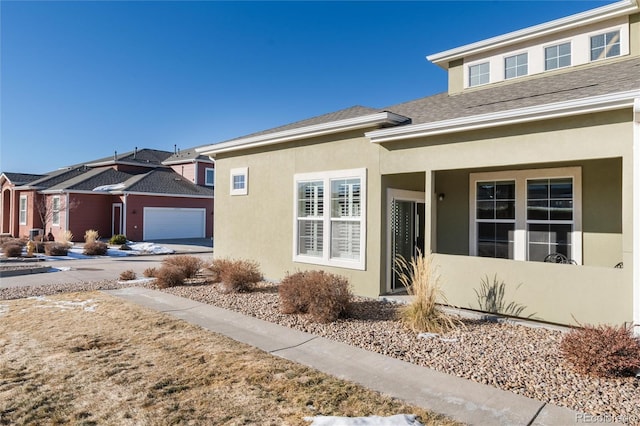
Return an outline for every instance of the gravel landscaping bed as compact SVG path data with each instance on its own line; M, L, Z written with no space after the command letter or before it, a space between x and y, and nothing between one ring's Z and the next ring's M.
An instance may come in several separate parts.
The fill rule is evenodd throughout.
M253 293L225 294L218 291L215 285L188 285L162 290L169 293L234 311L386 355L526 396L596 416L600 419L640 425L640 379L632 377L609 379L582 376L574 372L563 361L559 352L561 332L542 328L535 328L519 325L468 320L463 320L463 327L446 335L424 338L403 328L395 318L398 304L363 298L355 298L349 318L326 324L312 323L301 316L280 314L276 284L261 283ZM149 283L119 283L115 281L102 281L76 284L0 289L0 300L69 292L120 288L130 286L154 287Z

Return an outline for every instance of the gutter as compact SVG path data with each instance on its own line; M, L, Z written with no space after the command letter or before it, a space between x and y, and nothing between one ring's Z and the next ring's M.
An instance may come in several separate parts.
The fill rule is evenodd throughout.
M376 125L396 125L410 122L409 118L387 111L348 119L346 119L292 129L229 141L202 147L196 148L196 152L213 157L217 154L221 153L271 145L318 136L334 133L370 127Z
M637 0L624 0L615 3L541 24L526 28L499 36L487 39L442 52L426 56L427 60L447 69L450 61L492 50L502 47L526 41L543 36L584 26L589 24L635 13L639 10Z
M629 91L535 106L504 111L412 125L408 125L397 128L377 130L365 133L372 143L382 143L421 137L426 137L481 129L564 117L633 107L635 98L640 97L640 90Z

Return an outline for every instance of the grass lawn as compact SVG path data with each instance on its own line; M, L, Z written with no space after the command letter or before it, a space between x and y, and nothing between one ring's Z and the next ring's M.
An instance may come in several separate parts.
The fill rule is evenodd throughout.
M151 311L98 292L90 292L5 301L0 301L0 424L213 424L308 425L303 417L318 415L351 416L414 414L426 425L455 425L451 421L353 384L277 357L163 314Z

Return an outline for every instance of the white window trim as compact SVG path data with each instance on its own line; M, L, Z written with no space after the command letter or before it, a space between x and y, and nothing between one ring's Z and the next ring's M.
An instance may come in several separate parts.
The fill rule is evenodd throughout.
M241 168L234 168L230 170L230 195L235 196L248 195L248 167L243 167ZM240 189L234 189L234 176L244 176L244 187Z
M530 73L530 60L529 62L530 57L528 49L523 51L510 52L506 55L503 55L502 59L503 75L503 80L511 80L522 77L528 76ZM506 61L511 58L515 58L522 55L526 55L527 72L522 75L516 75L512 77L507 77L507 70ZM515 68L517 73L518 64Z
M359 169L337 170L320 172L295 174L293 181L293 261L297 262L350 269L365 270L366 260L366 232L367 220L366 209L367 201L366 197L367 191L366 168ZM360 259L331 259L331 180L359 178L361 187L360 214ZM323 252L322 257L317 257L298 255L298 183L306 181L318 181L323 180L325 190L323 214Z
M60 225L61 203L61 197L59 196L53 196L51 202L51 214L52 226L56 226L59 227ZM56 211L55 206L55 205L57 199L58 207ZM57 212L57 221L54 220L55 215Z
M561 41L555 41L552 43L544 45L542 47L543 72L550 72L561 69L568 68L574 66L574 44L573 39L568 39ZM547 69L546 66L546 49L553 47L558 47L565 44L569 44L570 48L570 61L569 65L559 66L555 68Z
M477 182L488 181L516 181L516 203L515 207L516 213L516 226L514 236L514 260L526 261L528 248L527 227L527 181L536 179L573 178L573 207L572 258L578 265L582 265L582 182L581 167L566 167L562 168L536 169L475 173L471 173L469 179L470 190L469 195L469 256L477 256L477 247L476 242L477 238L476 215L476 200Z
M215 169L213 168L205 168L205 186L214 186L215 184ZM208 181L207 179L208 173L210 170L213 174L213 179L212 181Z
M26 195L20 195L19 200L19 225L27 225L28 217L28 196ZM24 200L24 220L25 221L21 220L22 212L22 200Z
M490 84L492 80L492 66L491 62L488 58L481 60L466 64L465 71L465 86L468 88L472 88L479 87ZM489 81L485 83L480 83L475 85L471 85L471 68L477 66L487 63L489 67Z
M588 63L603 61L608 59L615 58L623 56L627 53L626 45L625 41L626 41L625 37L628 37L623 30L623 27L618 26L614 27L599 30L599 31L590 33L587 38L588 46ZM613 32L619 32L619 38L618 42L619 46L619 55L606 56L606 54L603 58L595 59L591 58L592 51L591 46L591 42L592 38L598 36L607 34ZM605 46L606 49L606 43Z

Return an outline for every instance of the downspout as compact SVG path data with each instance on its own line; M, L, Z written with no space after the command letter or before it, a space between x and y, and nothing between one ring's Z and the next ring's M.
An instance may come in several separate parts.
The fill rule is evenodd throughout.
M633 232L632 255L632 274L633 296L633 327L635 335L640 336L640 235L640 98L635 98L633 112L633 145L632 154L633 158L632 165L633 176L632 191L632 196L633 200L632 207L632 226Z
M14 214L15 208L14 210L15 204L15 189L13 188L9 188L10 192L10 207L9 212L10 216L9 227L8 231L12 236L17 234L14 234L15 228L15 218Z
M197 160L193 160L194 164L194 184L199 184L199 175L198 164ZM206 180L206 177L205 178Z

